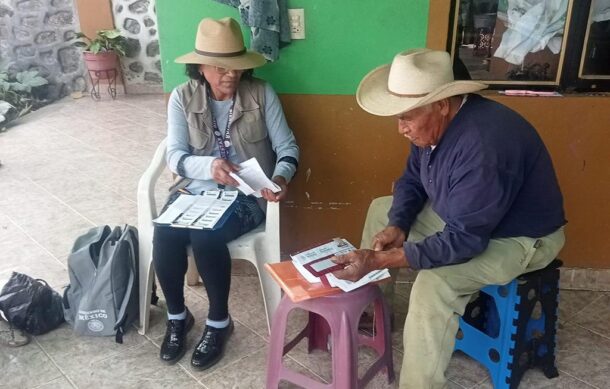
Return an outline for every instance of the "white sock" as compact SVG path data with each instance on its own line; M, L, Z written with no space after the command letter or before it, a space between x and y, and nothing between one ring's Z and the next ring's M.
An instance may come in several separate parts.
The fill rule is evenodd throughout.
M227 317L227 318L221 321L216 321L208 319L206 319L206 325L216 328L223 329L221 328L225 328L229 325L230 321L230 316Z
M186 314L186 308L182 313L178 314L170 314L168 311L167 317L168 315L168 320L185 320L187 315Z

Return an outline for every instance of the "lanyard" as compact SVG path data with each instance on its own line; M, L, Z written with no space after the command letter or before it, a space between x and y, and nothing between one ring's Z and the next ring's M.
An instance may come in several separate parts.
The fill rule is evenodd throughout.
M220 131L212 107L211 91L208 85L206 83L207 90L208 106L211 111L213 131L215 138L219 148L221 158L228 160L229 158L229 150L232 145L230 138L230 129L231 119L233 115L234 108L235 102L235 96L233 96L231 106L229 110L224 136Z

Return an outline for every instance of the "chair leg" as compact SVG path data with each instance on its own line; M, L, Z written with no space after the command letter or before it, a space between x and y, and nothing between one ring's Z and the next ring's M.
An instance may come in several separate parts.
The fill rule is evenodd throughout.
M139 279L140 286L139 289L139 321L140 326L138 331L142 336L146 333L149 323L150 308L152 293L152 288L154 277L154 269L152 265L152 261L149 261L144 272L140 272Z
M188 257L188 265L186 277L187 285L190 286L194 286L199 284L200 282L200 278L194 259L190 254Z
M267 318L268 330L271 334L271 325L274 314L280 302L281 298L281 289L268 273L263 269L257 267L265 309Z

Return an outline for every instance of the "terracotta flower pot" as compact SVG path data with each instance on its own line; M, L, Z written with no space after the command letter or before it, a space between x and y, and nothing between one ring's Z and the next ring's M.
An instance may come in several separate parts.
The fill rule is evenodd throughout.
M86 66L92 78L105 79L115 77L117 72L117 54L113 51L100 52L96 54L86 51L83 54Z

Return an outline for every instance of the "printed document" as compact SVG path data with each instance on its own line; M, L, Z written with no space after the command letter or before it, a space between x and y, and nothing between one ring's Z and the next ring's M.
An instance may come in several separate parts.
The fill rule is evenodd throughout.
M333 287L338 287L344 291L348 292L369 283L390 277L389 271L385 269L373 271L367 274L359 280L355 282L339 279L331 273L344 267L333 262L331 258L337 255L345 254L356 249L353 245L343 238L335 238L330 241L320 245L291 255L292 260L295 267L308 282L313 283L321 282Z
M153 221L155 224L175 227L199 229L215 229L222 226L232 211L238 195L238 191L211 190L205 192L201 195L190 195L182 194L169 206L165 212Z
M246 195L253 195L258 198L262 197L261 190L265 188L269 189L275 193L281 191L281 188L267 177L255 157L248 160L240 164L240 170L235 173L231 172L230 174L239 184L238 189Z

